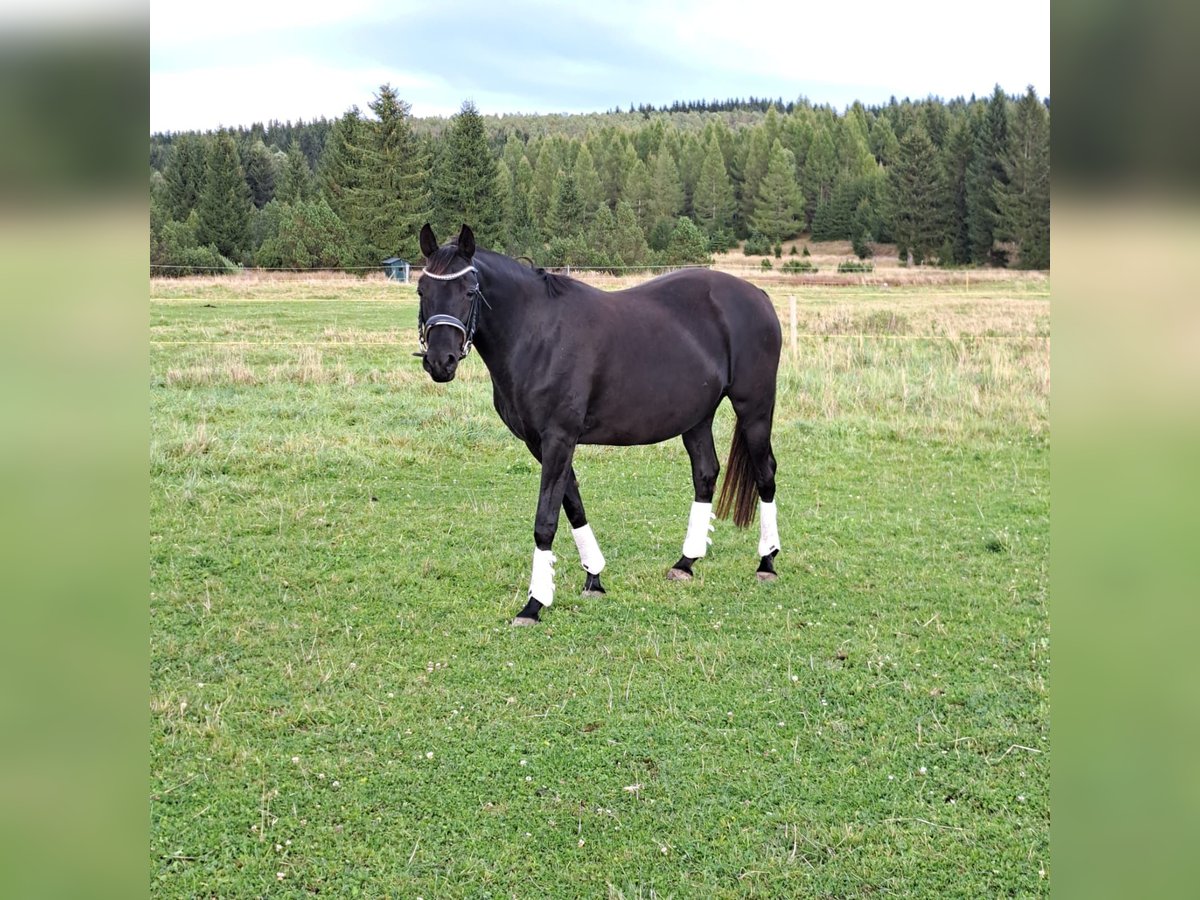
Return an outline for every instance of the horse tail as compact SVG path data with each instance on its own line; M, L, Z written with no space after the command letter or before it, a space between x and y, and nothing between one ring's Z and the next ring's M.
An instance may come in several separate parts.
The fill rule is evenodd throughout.
M716 507L716 515L720 518L728 518L732 510L734 523L737 527L746 528L753 522L758 491L753 469L739 423L735 426L724 478Z

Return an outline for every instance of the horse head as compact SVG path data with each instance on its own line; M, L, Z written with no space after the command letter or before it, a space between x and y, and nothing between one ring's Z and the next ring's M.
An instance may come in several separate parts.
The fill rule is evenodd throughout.
M420 248L426 259L426 267L418 283L419 305L418 328L423 352L424 368L435 382L444 383L453 379L459 361L469 353L473 340L482 296L480 292L478 271L474 267L475 240L472 230L464 224L457 238L444 246L440 246L430 225L425 224L420 233Z

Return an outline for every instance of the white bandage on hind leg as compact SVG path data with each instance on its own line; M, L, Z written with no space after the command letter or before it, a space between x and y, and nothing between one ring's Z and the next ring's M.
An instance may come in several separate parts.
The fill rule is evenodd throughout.
M759 556L766 556L780 549L780 545L777 521L777 508L775 503L760 501L760 539L758 547Z
M572 534L580 556L581 565L589 574L598 575L604 569L606 561L589 523L579 528L572 530Z
M712 512L712 503L693 502L690 513L687 533L682 550L684 556L693 559L704 557L712 540L708 535L714 530L711 522L715 517Z
M536 600L546 607L552 606L555 588L553 567L556 559L552 551L534 550L532 572L529 591L530 597Z

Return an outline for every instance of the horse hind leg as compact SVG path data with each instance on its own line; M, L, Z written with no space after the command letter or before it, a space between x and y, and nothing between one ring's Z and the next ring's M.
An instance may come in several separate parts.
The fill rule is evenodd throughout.
M777 466L771 445L773 402L765 408L749 409L734 402L738 418L737 427L742 439L740 452L745 453L759 501L760 538L758 548L760 560L756 575L761 581L773 581L778 577L774 567L774 560L780 550L780 546L775 499L776 491L775 477Z
M694 491L694 499L689 516L688 528L680 558L666 574L669 580L690 580L693 576L693 564L706 554L710 538L713 496L720 468L712 433L712 415L681 436L691 462Z

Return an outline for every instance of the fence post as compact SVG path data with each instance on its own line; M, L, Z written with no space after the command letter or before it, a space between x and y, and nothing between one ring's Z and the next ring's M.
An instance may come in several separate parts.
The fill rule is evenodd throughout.
M790 336L791 354L793 359L797 357L798 353L797 348L797 307L795 295L789 295L790 319Z

